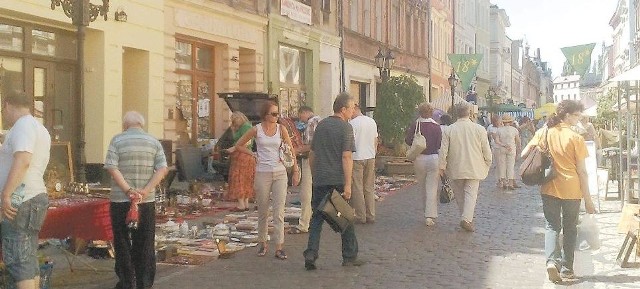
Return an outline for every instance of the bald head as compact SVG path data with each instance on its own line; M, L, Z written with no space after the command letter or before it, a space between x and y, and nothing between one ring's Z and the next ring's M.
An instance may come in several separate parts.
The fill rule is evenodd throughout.
M126 112L123 118L123 125L124 129L127 129L133 127L143 127L145 124L145 120L143 116L139 112L135 111L128 111L130 112Z

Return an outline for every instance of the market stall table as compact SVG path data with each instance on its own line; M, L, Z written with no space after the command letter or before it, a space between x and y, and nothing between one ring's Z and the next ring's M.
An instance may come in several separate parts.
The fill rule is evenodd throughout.
M39 235L40 239L64 239L70 237L83 240L102 240L111 241L113 237L109 212L110 208L110 201L107 199L91 198L82 197L84 198L68 198L53 200L50 201L50 206L48 210L46 218ZM73 262L78 252L77 253L78 246L74 253L63 250L68 255L72 255L72 260L67 256L71 270L73 271Z

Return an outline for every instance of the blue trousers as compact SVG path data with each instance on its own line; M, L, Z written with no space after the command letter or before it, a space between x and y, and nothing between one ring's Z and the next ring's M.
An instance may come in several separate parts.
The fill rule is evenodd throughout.
M305 260L314 261L318 258L318 254L319 250L321 233L324 220L321 214L317 210L318 206L326 195L330 194L335 189L342 193L344 185L330 185L328 186L313 186L311 204L313 213L310 221L309 232L308 246L304 253ZM358 249L358 245L353 224L341 234L342 240L342 256L344 261L351 261L357 259Z
M582 200L568 199L561 199L551 196L542 194L542 199L544 215L546 220L545 245L545 254L548 262L561 267L561 272L573 272L574 255L577 235L577 227L579 208ZM562 246L560 245L559 238L561 230L563 234Z

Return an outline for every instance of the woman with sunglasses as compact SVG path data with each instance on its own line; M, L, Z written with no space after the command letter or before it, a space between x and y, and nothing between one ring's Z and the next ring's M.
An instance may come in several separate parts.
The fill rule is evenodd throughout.
M257 153L256 172L254 182L254 191L259 213L258 226L258 240L259 244L258 256L266 256L268 249L267 238L269 207L269 199L272 199L274 229L274 239L276 246L275 257L282 260L288 258L283 248L284 242L284 213L288 184L287 171L280 158L279 151L283 141L292 148L288 130L278 123L279 115L278 105L274 102L266 102L261 111L262 122L253 127L240 138L233 149L247 151L246 143L251 139L255 139ZM296 187L301 175L294 159L292 184ZM295 157L295 152L291 152Z

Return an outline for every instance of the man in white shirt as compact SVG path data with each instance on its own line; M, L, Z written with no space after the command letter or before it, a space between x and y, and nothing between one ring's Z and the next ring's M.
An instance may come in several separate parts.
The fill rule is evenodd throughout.
M375 159L378 135L376 122L372 118L362 114L360 107L356 105L354 114L350 122L353 128L356 151L353 154L352 196L350 202L356 212L356 222L363 223L375 223Z
M30 289L39 287L39 267L37 255L38 241L38 235L45 218L49 202L43 176L49 161L51 140L49 133L45 127L35 118L31 114L30 110L33 105L32 98L21 92L3 95L2 112L2 117L7 124L11 126L0 149L0 188L2 196L2 228L1 232L3 249L3 257L7 269L11 277L6 288Z

